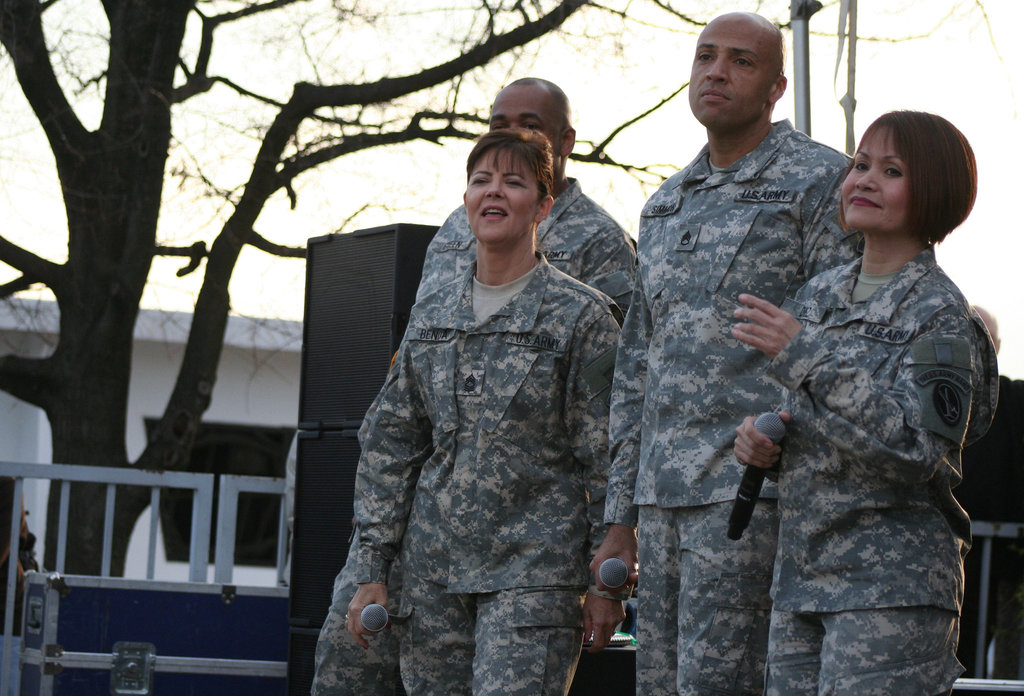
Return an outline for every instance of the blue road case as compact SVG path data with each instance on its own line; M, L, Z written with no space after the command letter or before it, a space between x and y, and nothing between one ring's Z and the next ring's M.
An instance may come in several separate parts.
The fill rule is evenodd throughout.
M23 617L20 696L89 696L166 694L172 696L285 696L288 642L288 601L286 588L240 586L35 573L26 574L26 595Z

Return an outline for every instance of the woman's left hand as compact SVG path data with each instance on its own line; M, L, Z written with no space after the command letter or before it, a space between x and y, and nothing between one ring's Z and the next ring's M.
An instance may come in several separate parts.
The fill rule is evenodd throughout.
M349 604L346 616L346 626L349 633L363 649L367 649L369 644L364 636L374 634L364 627L361 620L361 612L367 605L375 603L387 607L387 585L379 583L365 583L359 585L355 594Z
M771 303L749 294L740 294L738 300L743 306L734 310L734 316L738 319L745 320L734 325L731 332L733 337L774 359L799 332L802 326L796 318Z
M622 601L610 599L587 593L583 606L584 628L584 641L591 639L592 643L587 651L594 654L607 647L616 628L625 618L625 612Z

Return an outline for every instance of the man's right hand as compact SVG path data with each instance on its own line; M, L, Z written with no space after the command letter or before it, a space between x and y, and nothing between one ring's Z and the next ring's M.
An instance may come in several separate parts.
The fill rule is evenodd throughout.
M638 582L638 565L637 536L635 528L623 525L611 524L604 540L590 565L590 569L596 579L597 588L602 591L611 592L626 591ZM626 583L622 588L610 588L603 584L600 579L599 570L602 563L610 557L617 557L625 563L629 572Z

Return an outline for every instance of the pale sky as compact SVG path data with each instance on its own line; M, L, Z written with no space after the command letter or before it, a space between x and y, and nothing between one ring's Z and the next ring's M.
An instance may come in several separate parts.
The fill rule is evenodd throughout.
M1024 95L1024 46L1019 32L1024 23L1024 1L1013 0L859 0L855 135L885 110L904 108L932 111L949 119L967 135L979 160L979 198L970 219L938 248L938 260L971 301L989 308L999 318L1002 340L1001 373L1024 379L1024 313L1018 307L1024 295L1016 275L1024 250L1019 218L1010 207L1019 195L1011 167L1024 159L1024 123L1020 112ZM461 202L467 142L440 147L431 144L343 159L343 163L307 178L299 198L319 195L322 202L293 212L277 202L263 214L257 227L275 241L299 245L307 238L330 232L362 205L370 205L350 230L397 222L438 223ZM612 61L625 69L625 79L596 65L596 59L544 46L536 58L519 60L509 71L509 79L531 74L560 83L572 100L579 141L597 138L641 108L655 103L688 77L697 31L626 46ZM36 250L49 238L64 239L56 187L35 122L21 118L10 81L0 84L0 117L6 132L0 134L0 209L6 234ZM269 261L265 255L247 249L232 283L233 306L240 314L302 319L305 265L295 261ZM845 126L838 100L846 90L845 62L835 83L837 2L832 2L810 20L812 137L844 150ZM683 94L641 128L622 137L610 148L614 157L636 163L687 164L705 141L704 131L693 119ZM650 192L627 177L596 167L569 163L569 173L635 237L640 209ZM159 261L155 280L145 303L167 309L188 309L194 278L184 283L172 277L181 260ZM755 2L708 0L698 17L713 17L715 8L758 11L775 20L787 20L789 1L777 0ZM165 238L208 218L215 231L217 212L210 207L183 223L165 217L177 202L169 199L160 228ZM373 207L383 196L411 188L409 212L391 213ZM790 85L774 116L793 120L794 73L789 68ZM42 194L43 203L28 209L22 204L25 196ZM176 123L176 135L188 126Z
M1024 380L1024 284L1021 279L1024 256L1024 223L1013 206L1022 196L1016 172L1024 158L1024 41L1020 40L1024 17L1024 3L1020 0L981 0L990 20L987 27L976 3L930 0L926 3L861 0L859 6L856 82L855 137L877 116L894 109L926 110L943 116L963 131L973 146L979 167L979 192L975 208L967 221L936 248L939 262L972 303L984 306L997 315L1001 337L1000 372ZM838 13L834 4L811 18L811 136L843 151L846 127L839 100L846 91L845 62L835 83ZM692 118L684 99L671 107L679 119L673 133L656 136L680 164L686 164L707 138ZM795 120L791 35L786 34L790 49L789 89L776 108L775 117ZM614 211L622 224L635 234L641 201L634 200ZM867 41L864 37L895 37L925 35L955 7L960 8L948 22L929 37L900 42ZM665 60L688 72L695 41L690 41ZM592 175L589 169L579 175L587 190ZM754 3L736 3L740 9L754 9Z
M858 45L856 135L877 116L891 109L908 108L934 112L947 118L965 133L975 152L979 169L979 193L970 218L937 247L938 261L971 302L987 307L999 320L1002 345L999 356L1001 372L1018 379L1024 378L1024 312L1019 308L1024 297L1020 261L1024 256L1024 224L1012 206L1020 194L1015 165L1024 159L1024 50L1019 29L1024 25L1024 3L1017 0L983 0L990 26L985 26L978 10L972 9L967 20L941 28L930 38L895 44L880 44L861 41ZM845 130L839 109L830 105L832 65L813 66L812 135L841 149ZM939 21L942 2L915 3L914 14L926 16L919 26L907 26L902 15L885 12L889 2L861 2L858 32L861 36L893 36L894 27L906 26L910 35ZM966 8L975 8L975 2L959 3ZM830 26L814 20L815 29Z

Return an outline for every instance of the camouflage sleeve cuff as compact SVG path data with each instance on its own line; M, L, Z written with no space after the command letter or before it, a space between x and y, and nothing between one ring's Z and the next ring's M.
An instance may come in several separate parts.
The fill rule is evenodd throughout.
M621 496L606 498L605 504L604 521L605 525L616 524L635 528L637 526L638 514L638 507L632 503L631 499Z
M356 582L360 584L369 582L387 584L391 562L372 550L361 546L357 558L357 571Z

